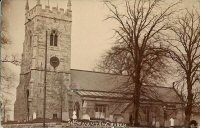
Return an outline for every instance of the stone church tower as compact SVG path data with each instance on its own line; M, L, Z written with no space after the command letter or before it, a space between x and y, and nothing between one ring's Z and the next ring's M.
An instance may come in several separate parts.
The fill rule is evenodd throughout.
M71 52L71 29L72 19L71 2L70 0L66 1L67 10L60 8L53 6L51 10L49 6L42 7L39 0L37 0L37 4L31 9L29 9L29 4L27 0L25 10L25 39L23 45L22 61L21 65L20 82L17 88L16 99L14 106L14 117L16 121L32 120L35 115L38 119L43 117L43 102L44 98L43 94L44 84L45 54L45 47L47 41L47 81L46 85L47 89L46 110L46 118L61 118L61 115L66 117L68 113L68 103L66 93L66 91L70 83L70 74Z

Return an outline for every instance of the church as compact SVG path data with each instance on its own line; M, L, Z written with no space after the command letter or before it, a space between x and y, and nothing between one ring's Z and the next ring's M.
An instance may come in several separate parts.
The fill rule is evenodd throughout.
M71 64L71 36L72 18L71 1L68 0L66 11L62 8L46 6L43 8L39 0L37 0L37 4L33 8L29 9L29 4L27 0L25 8L25 35L23 45L22 61L21 65L20 82L16 91L16 100L14 106L14 120L20 122L43 118L44 85L46 85L46 119L60 119L66 121L73 117L73 112L75 112L77 119L104 120L108 120L112 122L120 122L129 123L134 120L133 115L133 95L130 90L123 92L114 90L126 83L128 76L98 72L71 69L70 62ZM158 86L152 86L146 85L143 87L155 93L152 95L142 95L140 100L141 104L140 115L139 119L141 124L146 125L153 125L158 121L162 126L168 120L172 118L174 119L176 125L180 125L184 116L182 102L180 98L177 94L174 88Z

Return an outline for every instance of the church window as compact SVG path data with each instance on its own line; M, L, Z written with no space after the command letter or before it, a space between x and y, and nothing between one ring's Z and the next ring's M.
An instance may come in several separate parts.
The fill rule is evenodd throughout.
M104 119L106 115L106 105L96 105L95 108L95 118L100 119Z
M55 34L54 39L54 46L57 46L57 41L58 37L57 34Z
M32 44L32 35L30 35L30 47Z
M53 114L53 119L57 119L57 114Z
M50 46L53 46L53 33L51 33L50 38Z
M53 30L50 35L50 46L57 46L58 40L58 36L55 30Z
M29 90L27 90L27 101L29 97Z

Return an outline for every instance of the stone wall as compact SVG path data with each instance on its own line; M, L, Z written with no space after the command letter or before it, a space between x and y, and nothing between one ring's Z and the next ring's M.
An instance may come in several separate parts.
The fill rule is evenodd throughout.
M70 125L66 123L59 124L61 123L46 123L46 128L75 128L73 127L80 128L113 128L113 126L85 126L87 125L83 126L79 126L75 125L74 126L72 125L68 126ZM1 125L4 127L2 128L43 128L43 124L41 123L34 123L30 124L29 123L25 124L5 124ZM128 128L128 126L117 126L117 128Z
M32 124L26 123L28 124L3 124L3 128L43 128L43 124L41 123L36 123ZM47 123L46 126L46 128L61 128L63 127L59 124L53 123Z

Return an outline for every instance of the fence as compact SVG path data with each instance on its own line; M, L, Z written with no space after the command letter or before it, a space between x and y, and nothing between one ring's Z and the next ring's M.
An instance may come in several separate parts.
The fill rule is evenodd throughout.
M46 123L46 128L127 128L126 124L122 123L105 122L97 121L85 121L71 120L73 121L63 122L64 123L58 122ZM3 123L3 128L43 128L43 124L41 123L15 123L11 124L8 123L4 124Z
M56 124L48 123L50 124L46 124L46 128L115 128L113 127L115 126L68 126L60 124ZM43 128L43 126L40 122L40 124L5 124L4 123L3 128ZM121 127L115 127L116 128L123 128ZM122 127L124 128L126 128L126 127Z

